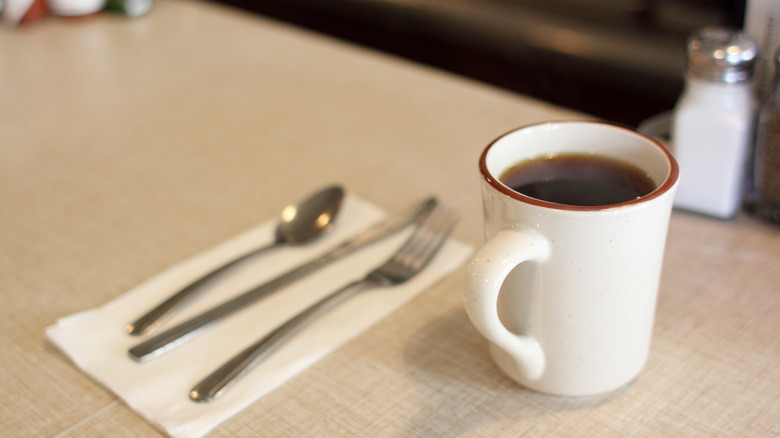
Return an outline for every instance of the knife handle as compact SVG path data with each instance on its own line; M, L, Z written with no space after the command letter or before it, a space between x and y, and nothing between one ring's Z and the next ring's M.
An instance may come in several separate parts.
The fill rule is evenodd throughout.
M223 303L143 342L142 342L128 350L130 357L139 362L145 362L161 355L197 336L202 329L215 322L239 310L281 288L314 271L331 259L320 258L297 268L273 280Z

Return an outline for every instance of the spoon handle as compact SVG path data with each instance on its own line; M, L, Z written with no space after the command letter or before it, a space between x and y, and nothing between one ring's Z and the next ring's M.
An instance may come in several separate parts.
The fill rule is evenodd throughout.
M271 243L250 251L220 266L203 276L197 279L152 309L132 323L127 325L125 328L128 333L134 335L141 335L151 332L178 309L197 296L197 292L201 291L203 285L244 261L257 255L273 248L281 243L277 241Z

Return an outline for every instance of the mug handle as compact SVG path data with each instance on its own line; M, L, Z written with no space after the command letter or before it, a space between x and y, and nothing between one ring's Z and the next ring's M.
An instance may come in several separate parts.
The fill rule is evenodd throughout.
M532 380L541 376L545 368L545 355L537 340L527 335L520 335L510 332L500 321L497 310L497 303L500 288L506 278L515 267L524 262L546 260L550 252L550 246L546 238L536 231L528 229L508 229L501 231L480 248L467 267L462 295L465 309L472 323L483 336L514 359L520 371L527 379Z

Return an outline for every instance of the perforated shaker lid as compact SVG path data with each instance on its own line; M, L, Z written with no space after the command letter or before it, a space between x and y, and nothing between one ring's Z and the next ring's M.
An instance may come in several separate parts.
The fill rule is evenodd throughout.
M759 49L757 42L744 32L721 27L706 27L695 32L690 36L687 46L687 72L697 78L713 82L736 83L751 79L753 72L753 65Z

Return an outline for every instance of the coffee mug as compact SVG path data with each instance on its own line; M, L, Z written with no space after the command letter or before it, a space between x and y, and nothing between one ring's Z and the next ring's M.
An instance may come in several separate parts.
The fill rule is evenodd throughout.
M638 376L648 357L669 218L679 171L673 156L658 142L631 129L600 122L572 121L544 123L520 128L498 138L486 148L479 159L486 241L467 267L462 297L466 311L475 328L489 341L491 357L503 372L523 386L540 392L569 396L595 395L622 387ZM599 170L561 189L574 190L571 203L555 202L517 192L501 180L503 174L522 173L528 161L576 158L567 170L559 172L565 177L577 174L581 168L590 166L591 160L621 163L649 177L649 192L603 205L577 205L583 190L599 194L600 188L589 188L587 177L610 172Z

